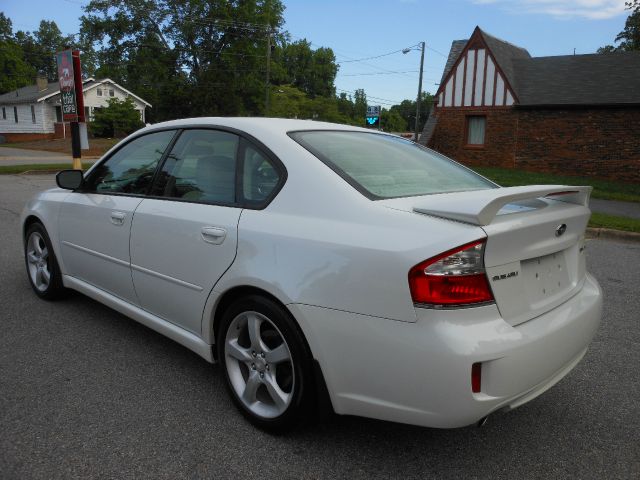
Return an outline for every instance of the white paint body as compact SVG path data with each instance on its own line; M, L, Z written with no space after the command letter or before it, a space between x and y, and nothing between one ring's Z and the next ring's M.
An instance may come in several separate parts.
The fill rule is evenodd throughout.
M507 202L562 190L569 187L524 190L500 189L372 201L361 194L286 134L289 130L365 130L346 126L294 120L205 118L171 122L144 129L133 136L160 128L189 126L226 126L250 133L283 162L288 177L280 192L263 211L132 197L84 194L55 189L40 193L26 205L22 219L39 218L50 235L66 284L181 343L212 362L213 320L221 297L234 288L248 286L263 290L286 306L299 325L322 371L335 412L434 427L456 427L470 424L501 408L518 406L541 393L566 375L584 355L601 318L601 292L596 281L585 272L583 251L589 189L584 187L563 202L540 198L514 211ZM454 247L487 237L485 259L489 277L517 269L522 271L516 282L491 282L497 303L478 307L436 310L414 306L406 277L413 266ZM527 274L537 273L531 262L557 254L558 258L543 261L561 263L568 275L548 277L561 285L547 295L536 293ZM483 393L471 391L471 364L483 361ZM203 241L202 227L222 229L226 233L221 243ZM567 234L555 238L554 229L560 223L567 223ZM124 213L121 224L112 223L112 212ZM419 209L438 211L430 214L415 213ZM462 215L464 221L451 220L452 215Z

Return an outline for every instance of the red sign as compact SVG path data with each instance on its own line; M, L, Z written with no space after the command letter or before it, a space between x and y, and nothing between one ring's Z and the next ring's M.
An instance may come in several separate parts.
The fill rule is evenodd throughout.
M66 50L56 54L61 97L61 107L64 121L78 121L78 111L76 101L74 74L74 64L71 50Z

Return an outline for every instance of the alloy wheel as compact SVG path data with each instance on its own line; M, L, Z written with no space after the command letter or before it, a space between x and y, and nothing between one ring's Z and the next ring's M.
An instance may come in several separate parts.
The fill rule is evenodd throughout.
M37 232L32 232L28 239L26 251L29 274L32 283L37 290L44 293L49 287L51 280L51 275L49 263L49 252L45 241L41 234Z
M244 407L257 416L264 418L274 418L283 414L291 404L295 385L293 362L289 347L281 332L267 316L255 311L247 311L239 314L230 323L225 340L225 364L231 385Z

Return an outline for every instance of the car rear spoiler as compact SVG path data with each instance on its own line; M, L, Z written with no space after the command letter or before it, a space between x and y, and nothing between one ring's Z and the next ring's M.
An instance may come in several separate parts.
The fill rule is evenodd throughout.
M580 205L587 207L592 187L588 186L537 185L530 186L504 187L483 190L435 195L427 198L422 197L413 208L414 212L450 219L481 226L489 225L499 211L506 205L517 201L545 197L549 197L555 200Z

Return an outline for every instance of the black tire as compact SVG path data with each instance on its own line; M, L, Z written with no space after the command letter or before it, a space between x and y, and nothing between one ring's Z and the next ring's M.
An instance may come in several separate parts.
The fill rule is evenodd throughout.
M51 301L65 297L69 292L63 285L61 272L49 237L43 225L37 222L30 225L25 233L24 242L25 265L29 282L33 290L40 298ZM32 248L36 241L42 250L46 249L46 258L39 257L40 261L35 263L35 257L31 256L34 253L39 254ZM38 282L38 278L45 278L43 277L34 277L33 271L38 269L47 271L49 275L49 279L45 286L44 281Z
M251 295L237 300L226 309L222 318L216 341L219 362L224 373L225 383L233 401L238 408L251 423L260 428L275 433L288 430L308 419L314 408L314 384L312 356L300 330L288 311L276 302L258 295ZM235 341L248 351L252 349L252 344L248 336L243 340L240 326L245 318L257 318L263 318L258 329L265 343L267 354L266 361L269 362L269 354L279 346L277 336L278 332L288 348L289 358L281 363L274 363L270 373L268 363L256 366L251 359L247 362L230 355L229 341ZM252 407L247 406L239 393L238 384L247 388L249 384L248 377L257 373L264 375L255 395L256 400ZM287 406L269 405L273 398L267 382L272 382L283 372L278 380L279 385L290 396ZM258 407L275 410L276 414L257 414ZM260 350L252 353L255 357L260 357ZM272 341L275 346L272 350L267 343ZM259 395L262 391L262 406ZM285 409L281 412L276 412L281 408ZM256 363L261 359L257 358Z

